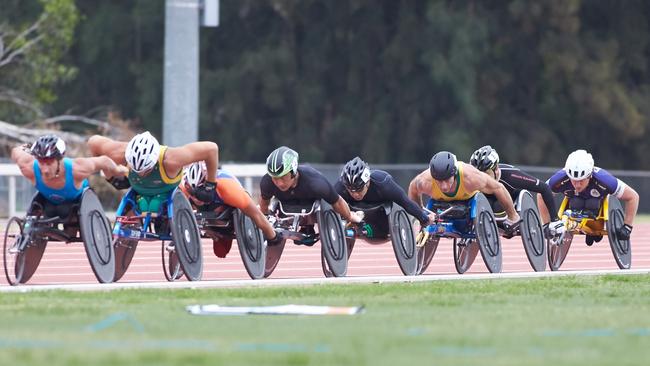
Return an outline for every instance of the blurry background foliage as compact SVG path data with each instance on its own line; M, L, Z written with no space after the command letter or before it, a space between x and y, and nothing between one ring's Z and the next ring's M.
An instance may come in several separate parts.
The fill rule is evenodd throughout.
M426 163L434 152L447 148L466 161L474 149L487 143L497 147L505 163L561 166L569 152L579 147L593 151L597 164L613 169L650 169L648 129L650 110L650 1L638 0L456 0L452 1L386 0L222 0L219 28L201 28L200 137L219 142L223 160L261 162L273 148L284 143L300 151L302 161L341 163L357 155L372 163ZM133 129L148 129L161 134L164 22L164 0L71 1L0 0L0 33L5 51L13 41L16 47L39 37L39 41L8 65L0 67L0 120L20 125L54 115L72 113L106 120L110 112L130 122ZM38 29L20 36L37 22Z

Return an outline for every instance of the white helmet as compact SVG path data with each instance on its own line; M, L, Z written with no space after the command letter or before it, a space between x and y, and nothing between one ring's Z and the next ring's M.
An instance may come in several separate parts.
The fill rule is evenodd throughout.
M160 146L156 138L147 131L133 137L128 144L125 153L125 158L129 166L137 173L144 172L154 167L158 160L160 151Z
M183 178L186 183L192 188L196 188L200 186L205 183L207 175L207 169L206 165L204 161L202 161L193 163L185 169Z
M592 155L585 150L580 149L573 152L569 155L566 161L565 165L564 170L570 179L575 180L582 180L590 177L593 171L594 167L594 161Z

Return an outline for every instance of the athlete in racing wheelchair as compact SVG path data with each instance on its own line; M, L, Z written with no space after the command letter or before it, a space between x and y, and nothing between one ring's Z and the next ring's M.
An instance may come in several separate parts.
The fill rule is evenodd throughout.
M204 162L197 162L185 169L183 180L180 187L189 199L195 210L195 215L203 236L213 240L213 252L217 257L225 258L231 248L233 239L237 239L240 254L249 276L253 279L264 278L266 272L267 240L273 242L278 240L277 233L242 186L236 177L219 168L217 178L217 196L212 202L204 202L197 198L193 193L205 184L207 170ZM181 275L180 266L176 265L170 276L171 280ZM168 254L163 251L163 258Z
M22 174L34 184L37 191L24 218L12 217L7 224L4 240L4 262L5 274L9 283L15 285L26 283L32 277L40 262L48 241L83 242L89 262L98 281L102 283L112 282L114 273L114 256L111 243L110 224L97 197L88 185L88 176L101 171L108 177L125 173L122 169L105 156L90 158L64 158L66 146L64 141L55 135L43 135L31 147L26 145L12 149L11 156L20 169Z
M130 264L139 241L162 241L163 250L175 251L185 277L191 281L201 280L203 265L202 250L199 229L190 203L178 187L183 175L183 167L192 163L205 160L207 168L206 184L194 191L194 195L204 201L212 201L216 196L216 175L218 163L218 148L215 143L206 141L190 143L180 147L161 146L155 138L148 131L135 136L127 143L96 135L89 139L89 148L94 155L107 155L118 164L126 164L129 168L128 176L110 181L118 189L131 188L122 199L116 213L116 221L113 231L116 260L115 281L122 277ZM173 262L168 268L176 267Z
M494 195L487 196L495 215L499 229L503 237L521 236L526 254L532 268L536 271L544 271L546 266L546 246L545 239L557 234L563 229L563 225L557 225L562 222L555 215L556 207L550 187L546 183L530 175L511 165L499 163L499 156L496 150L487 145L475 150L470 159L470 164L479 170L486 173L504 185L514 203L516 209L522 220L519 230L506 234L503 224L505 217L505 211ZM539 212L533 193L537 193L554 214L553 222L542 226Z
M440 238L449 238L453 239L455 265L458 273L463 273L470 268L479 250L488 269L492 273L501 271L502 261L502 254L499 234L493 212L485 194L493 194L506 210L507 217L504 221L504 228L509 232L515 232L520 222L520 218L513 206L512 200L502 184L470 165L457 160L454 154L442 150L433 156L427 169L414 178L409 185L409 197L415 201L421 200L421 195L425 194L431 197L426 206L428 210L436 214L436 222L421 229L416 240L417 244L424 247L422 263L419 273L424 272L432 259Z
M348 205L336 192L334 188L321 173L309 166L298 164L298 153L288 147L282 146L273 151L267 158L267 174L262 177L260 184L260 208L262 212L269 213L269 221L278 231L277 241L268 243L268 253L266 267L267 277L274 270L280 257L287 239L292 239L296 245L313 246L317 241L321 240L321 261L324 275L338 277L347 275L348 253L342 222L339 215L349 222L358 223L363 219L359 213L350 212ZM314 227L318 223L318 234Z
M629 269L631 265L631 246L630 237L639 202L639 195L635 190L603 169L594 166L594 158L585 150L576 150L569 155L563 169L558 171L547 181L553 192L564 194L564 199L557 214L562 218L561 224L564 230L560 230L554 237L548 240L547 246L549 265L552 270L558 270L564 261L575 235L585 235L585 242L589 246L601 241L606 234L614 257L619 269ZM542 219L548 222L549 216L547 207L537 198ZM619 200L626 203L624 212Z
M351 211L362 211L364 215L364 221L358 224L347 224L346 229L346 240L348 244L348 256L352 252L356 238L362 237L372 244L379 244L391 240L395 255L400 268L405 275L417 275L419 257L412 226L407 213L417 218L423 228L434 221L435 215L424 210L408 197L405 191L394 180L390 174L381 170L370 170L369 165L360 158L356 157L346 163L335 186L336 192L349 204Z

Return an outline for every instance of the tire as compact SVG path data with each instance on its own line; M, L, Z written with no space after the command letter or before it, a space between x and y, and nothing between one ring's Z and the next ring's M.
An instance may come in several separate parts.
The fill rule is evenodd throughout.
M629 239L623 239L619 238L617 233L620 228L624 226L624 212L619 200L615 197L610 195L608 198L608 219L606 222L606 227L608 235L608 238L615 261L620 269L629 269L631 266L631 258L632 254L631 247L631 243Z

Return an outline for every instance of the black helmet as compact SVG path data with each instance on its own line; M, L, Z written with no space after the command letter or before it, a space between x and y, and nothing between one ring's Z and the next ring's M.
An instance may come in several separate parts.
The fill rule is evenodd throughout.
M341 180L344 186L348 189L352 191L357 191L362 189L368 182L370 178L370 171L367 163L362 160L358 157L355 158L347 162L344 167L341 174Z
M448 151L442 151L435 154L432 158L429 165L430 173L432 177L436 180L442 181L446 180L455 175L457 171L456 161L456 156Z
M299 156L297 152L285 146L281 146L273 151L268 157L266 162L268 174L272 177L279 178L291 172L293 176L297 173L298 163L298 158Z
M473 153L470 159L470 164L475 167L479 170L484 172L490 169L494 169L498 166L499 160L499 156L496 150L491 147L489 144L480 148Z
M32 155L38 159L47 159L51 158L60 159L64 156L66 147L64 141L57 136L53 134L50 134L39 137L32 147L30 151Z

